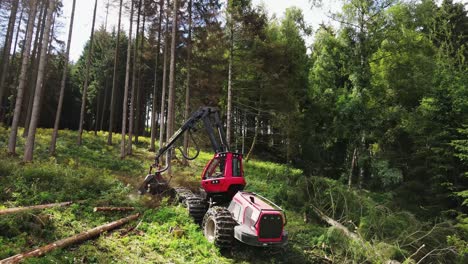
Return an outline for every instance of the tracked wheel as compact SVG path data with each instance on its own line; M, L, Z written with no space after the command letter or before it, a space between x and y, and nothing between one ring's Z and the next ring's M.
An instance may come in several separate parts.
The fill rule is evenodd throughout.
M194 218L195 222L200 223L201 223L206 212L208 207L208 205L205 200L200 197L200 196L193 194L191 195L186 197L184 203L183 203L186 207L191 217Z
M214 206L208 210L204 217L202 226L204 234L208 241L212 243L221 248L231 247L233 242L235 221L232 218L231 214L226 208L222 207Z
M188 189L183 187L175 187L174 189L176 196L177 201L180 203L185 204L185 200L187 199L187 197L195 196L194 195L191 190Z

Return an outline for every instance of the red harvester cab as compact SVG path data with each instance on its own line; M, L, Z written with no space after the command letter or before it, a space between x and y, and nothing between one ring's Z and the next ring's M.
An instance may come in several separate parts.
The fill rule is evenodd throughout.
M202 187L208 197L219 198L229 201L238 191L243 190L246 184L244 177L242 159L242 155L237 153L229 152L220 152L215 154L213 158L205 167L202 174Z

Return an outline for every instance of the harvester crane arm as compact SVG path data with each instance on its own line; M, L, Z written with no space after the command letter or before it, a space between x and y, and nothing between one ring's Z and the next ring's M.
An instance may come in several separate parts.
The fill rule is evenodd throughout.
M184 123L171 137L158 152L155 158L155 163L159 164L160 157L170 150L178 139L185 133L183 132L189 131L195 127L198 121L202 120L214 151L216 153L230 150L229 149L227 143L221 120L220 121L219 111L217 108L211 107L201 107L188 118ZM216 141L213 125L219 134L220 142ZM212 123L212 116L214 120L214 126Z

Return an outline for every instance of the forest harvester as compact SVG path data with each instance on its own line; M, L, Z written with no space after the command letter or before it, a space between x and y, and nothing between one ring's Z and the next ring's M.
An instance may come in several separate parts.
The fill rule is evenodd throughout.
M273 202L255 193L243 191L246 184L243 171L242 154L229 151L218 108L202 107L191 116L157 153L154 164L150 166L150 170L139 190L140 194L148 193L155 194L172 190L178 199L187 209L196 222L201 223L203 232L208 241L220 247L231 247L234 238L248 245L264 247L277 246L282 246L286 244L288 235L284 228L286 224L286 217L284 211ZM210 141L215 153L213 158L206 165L201 176L201 187L199 193L193 192L186 188L180 187L171 188L166 180L162 177L162 173L168 169L167 162L163 169L160 163L160 158L165 154L171 155L175 142L187 131L193 141L191 130L195 131L198 121L203 122ZM198 148L195 157L188 157L181 151L183 156L189 160L195 159L199 153ZM219 138L218 142L215 131Z

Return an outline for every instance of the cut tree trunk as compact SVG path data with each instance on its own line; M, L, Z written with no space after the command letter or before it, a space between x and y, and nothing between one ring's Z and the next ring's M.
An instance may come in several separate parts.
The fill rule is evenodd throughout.
M85 80L83 90L80 115L78 140L77 144L80 145L82 144L82 137L86 106L87 96L87 92L89 83L90 67L93 50L94 31L95 25L97 6L97 0L95 0L95 3L93 15L93 19L91 31L90 42L90 47L88 52L86 65Z
M22 207L18 207L5 209L0 210L0 215L3 215L16 213L33 210L38 210L50 208L55 207L62 207L70 205L74 202L70 201L67 201L69 202L55 203L47 204L31 206ZM30 2L34 2L36 1L32 1Z
M72 34L74 18L75 10L76 0L73 0L72 10L70 22L66 54L65 52L64 64L62 74L60 93L58 103L52 136L50 145L49 150L49 155L55 155L56 143L60 121L65 89L66 80L67 76L68 68L68 64Z
M138 218L140 214L135 214L107 224L100 226L96 227L92 229L81 233L61 240L56 241L52 243L30 251L24 253L18 254L0 261L0 263L4 264L17 263L27 258L34 257L38 257L43 255L53 250L66 247L70 245L79 243L88 240L97 236L104 232L114 229Z
M31 116L31 122L29 128L28 135L25 147L24 156L23 160L26 162L31 162L33 158L33 153L35 141L36 132L39 121L42 91L44 87L43 82L44 76L44 72L47 62L47 53L49 41L49 36L51 25L53 13L55 6L55 0L50 0L48 8L47 17L45 24L44 36L44 40L42 44L38 72L38 77L36 82L36 86Z
M16 150L16 146L18 127L22 108L24 92L27 83L26 78L29 60L33 32L34 24L36 13L37 5L35 0L29 2L30 6L29 7L30 13L29 11L28 26L27 24L28 29L26 33L25 40L25 46L23 50L21 72L20 70L19 82L17 90L17 94L16 98L14 114L10 132L8 147L8 152L11 154L15 154Z
M166 141L167 143L174 132L175 116L175 58L177 34L178 16L177 18L178 4L178 0L173 0L173 7L172 14L173 18L172 27L171 52L170 65L169 79L168 98L168 111L167 124ZM171 176L171 166L170 162L167 164L168 168L167 173ZM168 156L169 160L173 157L170 156L171 152L169 150Z
M185 101L184 116L185 121L189 118L190 108L190 102L191 68L192 45L192 0L190 0L189 3L188 7L189 17L188 27L189 33L188 31L187 62L187 72ZM183 149L184 151L187 156L188 150L189 138L188 131L184 132ZM184 160L187 162L186 158ZM229 140L228 143L229 145Z
M158 87L158 69L160 52L161 36L161 29L163 10L164 0L160 0L160 9L158 21L158 39L156 49L155 69L154 76L153 99L152 105L151 122L151 132L150 151L155 151L155 144L157 133L157 128L156 130L157 124L157 113L156 109L157 105L157 101L158 95L157 97Z
M93 211L95 212L106 211L132 211L136 209L133 207L94 207Z
M123 104L122 123L121 138L121 150L120 157L121 159L125 158L126 154L126 136L127 118L128 96L129 81L130 77L131 55L131 51L132 51L131 47L133 23L133 19L134 3L132 2L131 4L129 32L127 52L126 70L125 81L124 95Z
M160 127L159 144L159 148L161 149L163 145L164 141L165 127L167 120L165 117L166 100L167 78L167 71L168 47L168 42L169 38L168 29L168 25L169 21L167 17L166 16L165 31L164 51L163 66L163 71L162 92L161 100L160 121Z
M117 38L115 51L114 58L113 81L111 95L111 100L109 108L110 113L109 116L109 123L107 144L112 146L112 137L114 126L115 104L115 102L117 94L116 94L118 78L118 70L119 52L120 34L121 22L122 6L123 0L120 0L119 10L119 14L117 32Z

